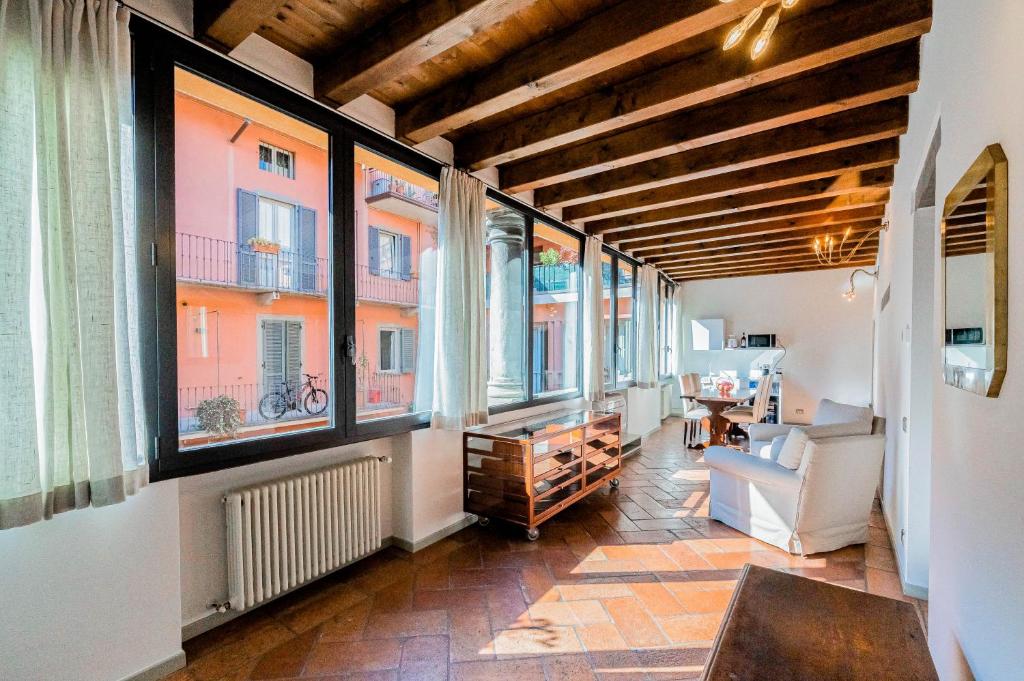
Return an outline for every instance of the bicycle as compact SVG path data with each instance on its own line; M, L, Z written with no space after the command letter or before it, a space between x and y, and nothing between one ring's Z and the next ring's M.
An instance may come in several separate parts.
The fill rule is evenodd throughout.
M282 382L280 390L269 392L262 397L257 408L263 418L270 420L280 419L289 411L296 411L300 408L300 404L307 414L314 415L323 414L327 409L329 401L328 393L324 390L317 387L314 382L317 377L307 374L302 374L307 378L297 391L293 390L288 381Z

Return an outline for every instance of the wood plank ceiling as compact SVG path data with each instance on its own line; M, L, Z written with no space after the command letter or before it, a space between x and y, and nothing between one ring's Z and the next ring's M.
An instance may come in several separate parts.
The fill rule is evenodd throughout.
M536 206L561 210L563 218L663 271L676 281L822 269L811 248L814 237L851 229L851 242L869 235L849 265L872 265L908 113L908 96L918 87L920 39L931 27L932 0L802 0L784 12L767 53L752 61L747 42L728 52L720 49L727 32L754 7L772 8L779 0L221 0L195 3L196 37L228 51L254 32L314 64L316 97L337 107L367 94L396 109L397 136L413 144L441 135L453 142L457 166L475 170L497 167L502 190L514 193L532 191Z

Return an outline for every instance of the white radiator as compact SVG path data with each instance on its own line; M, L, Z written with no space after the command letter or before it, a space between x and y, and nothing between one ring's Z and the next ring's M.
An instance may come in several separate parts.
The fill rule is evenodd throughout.
M375 458L363 458L331 468L265 483L232 492L225 497L226 512L229 601L232 610L242 611L371 553L381 547L379 482L381 463Z

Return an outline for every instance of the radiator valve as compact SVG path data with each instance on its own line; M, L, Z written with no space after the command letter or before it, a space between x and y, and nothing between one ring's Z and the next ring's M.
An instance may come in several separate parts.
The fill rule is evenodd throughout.
M231 609L230 601L220 602L221 603L215 602L210 604L210 608L214 610L218 613L225 613Z

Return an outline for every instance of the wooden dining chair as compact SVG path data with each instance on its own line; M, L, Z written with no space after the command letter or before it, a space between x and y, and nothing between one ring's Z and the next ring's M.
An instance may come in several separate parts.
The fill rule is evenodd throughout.
M767 414L772 383L772 377L770 374L761 377L756 388L752 405L745 405L734 407L722 412L722 416L730 422L730 430L735 427L743 428L755 423L762 422Z
M687 399L684 395L699 393L702 387L699 373L689 373L678 376L681 393L683 397L685 425L684 430L685 446L688 448L694 445L695 440L700 440L703 432L703 425L706 419L710 431L710 413L708 409L691 399Z

